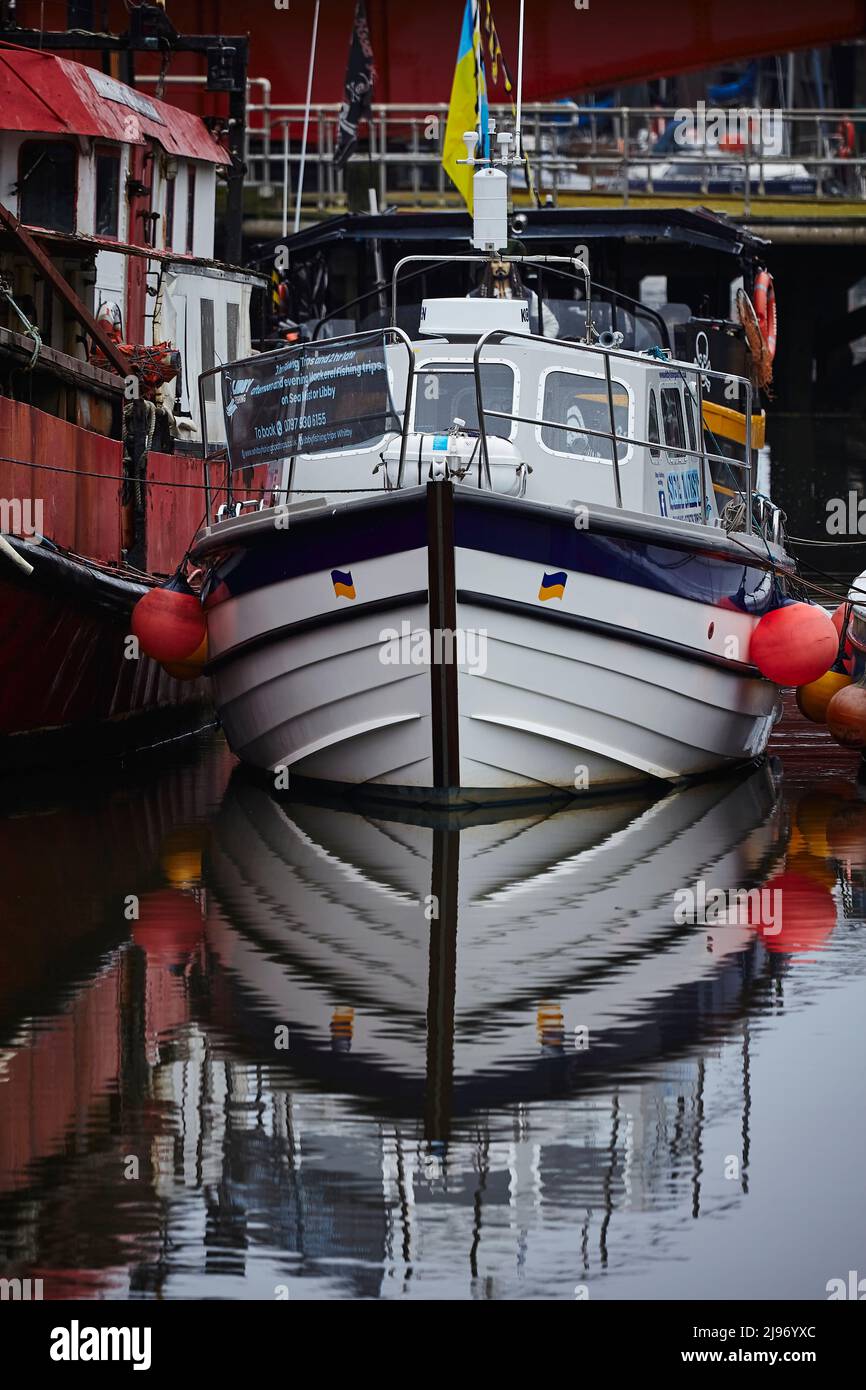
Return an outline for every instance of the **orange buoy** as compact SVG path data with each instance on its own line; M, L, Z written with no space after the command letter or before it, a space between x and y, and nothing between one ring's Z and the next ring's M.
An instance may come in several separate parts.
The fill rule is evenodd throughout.
M837 692L829 702L826 713L827 726L834 739L843 746L854 748L866 748L866 688L859 682L848 685Z
M149 590L136 604L132 614L132 630L145 654L163 664L186 661L197 653L206 638L206 621L198 597L181 575L177 574L168 584Z
M200 645L191 655L182 661L176 662L162 662L163 669L174 678L183 681L194 680L200 678L208 658L208 643L207 632Z
M851 869L862 870L866 865L866 804L858 800L842 804L829 822L827 828L827 835L833 857Z
M828 671L835 661L838 649L838 635L828 614L816 605L799 602L789 602L764 614L752 633L749 652L751 662L769 679L781 686L803 686L816 681Z
M202 874L202 861L206 837L204 829L198 825L186 825L177 828L168 834L161 847L160 854L160 865L168 881L174 888L187 889L200 885Z
M798 708L803 716L813 722L820 724L826 723L826 713L828 704L837 691L850 684L852 679L848 674L831 669L815 681L798 687L796 697Z

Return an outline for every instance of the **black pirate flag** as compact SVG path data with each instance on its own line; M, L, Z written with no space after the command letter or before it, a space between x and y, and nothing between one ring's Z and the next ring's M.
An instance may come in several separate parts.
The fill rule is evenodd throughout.
M342 168L357 148L358 128L361 119L370 114L373 83L376 76L366 12L365 0L356 0L353 29L345 82L345 95L339 116L339 133L334 155L334 163Z

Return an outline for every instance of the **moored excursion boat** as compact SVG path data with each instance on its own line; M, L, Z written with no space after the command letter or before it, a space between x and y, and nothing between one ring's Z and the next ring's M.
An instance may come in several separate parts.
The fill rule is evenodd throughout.
M784 604L784 581L794 575L778 509L753 489L753 381L675 358L663 349L626 350L615 333L600 341L594 329L589 274L575 255L567 269L582 300L586 330L581 343L532 333L527 298L427 298L415 342L399 328L396 269L390 326L242 360L201 378L202 395L217 381L226 416L225 494L191 551L208 573L204 589L214 699L233 750L247 763L295 779L355 785L388 797L460 804L522 799L621 786L649 777L671 782L761 755L779 710L778 688L750 662L750 640L761 615ZM476 171L476 262L505 259L507 176L491 162ZM705 383L721 379L739 410L740 449L721 450L704 412Z
M202 433L195 383L202 368L250 351L250 296L263 277L213 260L217 177L231 157L203 120L127 86L105 73L47 52L0 44L0 166L4 174L0 219L0 732L0 770L63 756L90 759L100 748L124 752L212 720L206 684L189 669L167 670L129 643L130 615L143 594L171 573L201 521ZM210 438L221 438L218 409L206 403Z

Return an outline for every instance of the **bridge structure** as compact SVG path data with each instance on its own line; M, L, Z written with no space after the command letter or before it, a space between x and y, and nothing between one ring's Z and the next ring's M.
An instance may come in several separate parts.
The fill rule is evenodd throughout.
M539 102L687 71L710 68L748 57L814 48L866 36L866 0L759 0L531 0L527 3L524 98ZM449 99L465 0L410 4L403 0L365 0L377 70L375 97L379 103L441 102ZM165 11L174 28L183 34L250 32L250 74L269 82L276 103L303 103L315 0L178 0L166 0ZM322 0L312 97L314 105L341 100L355 0ZM54 29L99 27L103 14L116 34L129 26L129 7L124 0L18 0L16 14L19 25ZM516 73L519 0L490 0L506 61ZM201 72L191 60L178 55L169 68L172 75ZM140 71L157 70L159 59L137 58Z

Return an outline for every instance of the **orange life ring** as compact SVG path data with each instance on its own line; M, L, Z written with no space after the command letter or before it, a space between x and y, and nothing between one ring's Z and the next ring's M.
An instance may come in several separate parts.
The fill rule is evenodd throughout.
M856 134L854 124L851 120L841 120L837 127L837 135L839 142L839 147L837 152L839 157L848 158L854 155L856 141Z
M767 270L761 270L755 279L754 307L760 329L770 360L774 360L777 341L777 312L773 278Z
M737 290L736 302L739 319L744 331L750 355L753 361L758 385L768 391L772 383L773 369L772 359L754 306L746 291L742 287Z

